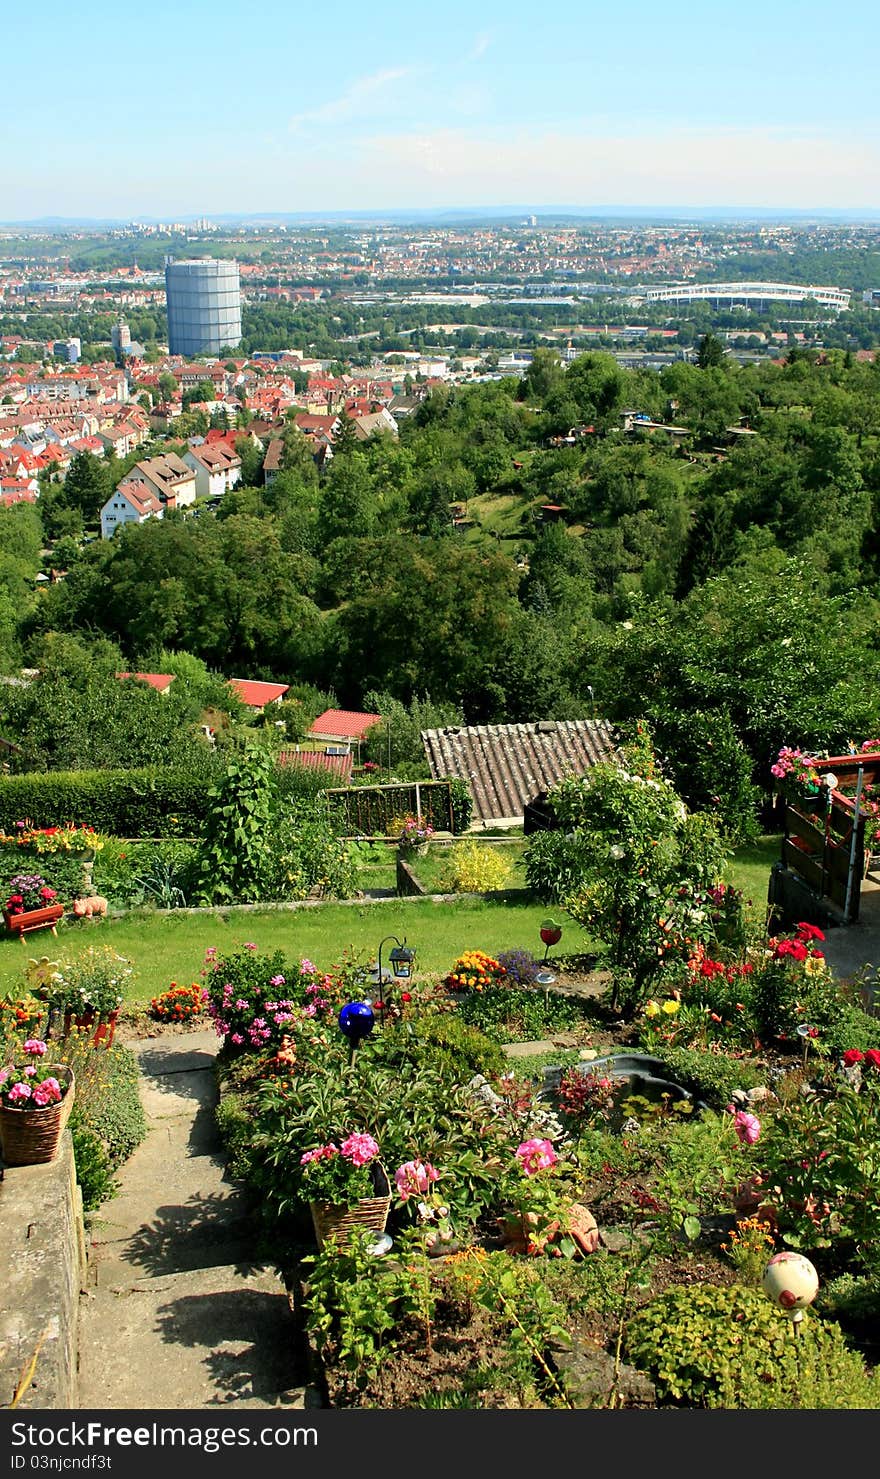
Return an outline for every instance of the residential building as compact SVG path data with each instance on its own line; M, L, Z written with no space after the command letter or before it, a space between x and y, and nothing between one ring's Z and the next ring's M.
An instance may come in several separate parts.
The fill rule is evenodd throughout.
M270 682L233 678L227 680L228 684L238 695L244 705L256 713L262 713L266 706L280 703L290 685Z
M183 455L182 461L194 472L196 495L200 497L219 497L234 487L241 480L241 458L224 444L215 442L189 448Z
M164 511L164 505L153 491L145 482L130 478L120 483L101 510L101 539L110 539L124 523L142 523L151 517L162 518Z
M191 466L187 465L177 454L172 452L137 462L125 482L136 480L145 482L160 499L164 507L182 508L194 503L196 495L196 476Z

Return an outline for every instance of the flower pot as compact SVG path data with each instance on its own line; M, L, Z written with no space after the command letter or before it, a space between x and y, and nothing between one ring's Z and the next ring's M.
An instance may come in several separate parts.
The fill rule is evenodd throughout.
M103 1046L112 1047L120 1009L116 1008L108 1013L96 1013L93 1009L78 1014L71 1011L65 1011L64 1022L64 1034L65 1038L74 1029L91 1029L98 1020L92 1041L95 1047Z
M319 1252L327 1241L331 1239L344 1243L352 1230L360 1229L384 1233L391 1205L390 1183L383 1167L377 1165L374 1175L374 1186L378 1194L369 1198L362 1198L352 1207L322 1202L310 1202L309 1206Z
M53 904L34 910L26 910L14 915L4 909L4 920L10 932L18 935L23 940L26 934L38 929L49 927L54 935L58 921L63 917L64 907L60 904Z
M0 1104L0 1145L5 1166L16 1167L52 1162L57 1155L61 1137L73 1106L75 1091L75 1081L73 1071L65 1065L51 1065L59 1082L68 1086L60 1102L40 1108L21 1109Z

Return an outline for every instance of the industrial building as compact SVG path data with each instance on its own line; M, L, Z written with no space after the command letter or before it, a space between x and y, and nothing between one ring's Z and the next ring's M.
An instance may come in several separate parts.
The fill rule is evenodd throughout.
M202 353L218 354L222 348L238 346L242 335L239 272L237 262L208 258L166 261L165 273L169 352L173 355L190 356Z

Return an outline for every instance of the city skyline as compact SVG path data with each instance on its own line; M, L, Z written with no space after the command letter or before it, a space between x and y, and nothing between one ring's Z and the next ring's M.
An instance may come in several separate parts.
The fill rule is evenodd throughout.
M828 34L827 6L781 0L772 8L744 0L734 20L694 18L693 9L674 0L659 22L646 0L634 0L625 15L567 0L539 27L523 7L486 0L477 16L459 0L450 0L440 23L421 15L368 17L348 0L341 0L327 29L273 0L266 0L245 28L230 0L196 0L187 10L156 0L146 37L143 18L94 0L86 27L57 0L49 0L39 13L17 14L2 26L8 55L40 62L41 89L23 90L7 123L1 210L7 223L56 218L117 220L225 216L504 210L616 213L663 211L790 212L874 216L880 196L880 121L871 48L847 44L869 34L872 15L865 0L847 8L847 33Z

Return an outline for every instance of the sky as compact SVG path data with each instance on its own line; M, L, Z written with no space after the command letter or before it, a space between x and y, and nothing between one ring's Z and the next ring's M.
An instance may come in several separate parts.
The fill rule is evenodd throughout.
M738 0L734 3L558 0L548 7L516 0L377 7L340 0L328 8L295 0L156 0L138 7L101 0L42 0L42 4L4 7L0 38L5 100L0 155L0 219L8 222L52 216L126 219L273 213L570 207L580 211L698 208L853 212L880 209L880 95L875 6L867 0L852 0L838 10L823 0Z

